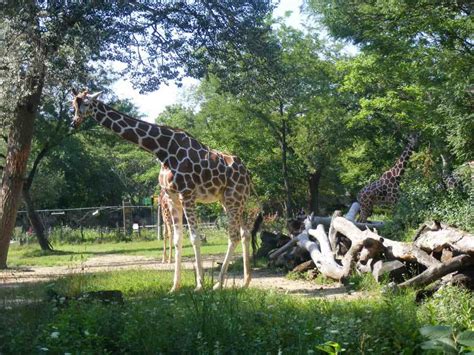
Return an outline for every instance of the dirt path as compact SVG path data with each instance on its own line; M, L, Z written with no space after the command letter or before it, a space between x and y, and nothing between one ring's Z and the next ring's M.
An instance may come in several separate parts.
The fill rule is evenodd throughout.
M161 262L149 257L128 255L106 254L91 258L79 265L69 266L43 267L20 268L0 271L0 288L17 286L23 284L50 280L55 278L72 274L101 272L131 269L173 270L175 265ZM309 297L340 298L349 299L367 296L360 292L348 292L344 286L338 284L321 286L311 282L300 280L290 280L285 277L284 273L266 269L254 269L251 287L275 290L283 293ZM207 256L203 261L204 269L210 269L217 266L216 262L224 258L217 256ZM240 285L242 276L240 272L229 275L226 286ZM187 259L182 262L185 269L193 269L192 259Z

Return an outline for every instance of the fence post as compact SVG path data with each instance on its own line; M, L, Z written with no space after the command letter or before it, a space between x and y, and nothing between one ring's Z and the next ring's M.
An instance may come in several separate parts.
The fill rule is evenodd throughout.
M129 201L123 200L122 208L123 220L123 227L124 235L128 235L131 233L132 225L132 215L131 202Z
M125 204L125 200L122 200L122 209L123 225L123 232L125 236L126 234L126 221Z

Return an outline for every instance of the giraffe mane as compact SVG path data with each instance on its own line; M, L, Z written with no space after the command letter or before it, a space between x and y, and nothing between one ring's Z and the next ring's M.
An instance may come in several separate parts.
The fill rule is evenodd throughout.
M121 112L109 105L100 100L95 100L99 102L100 102L109 109L125 117L134 121L143 123L156 126L162 128L166 128L171 130L175 132L180 132L184 133L193 139L197 139L195 137L188 132L182 129L166 125L162 125L154 123L152 123L133 117L127 114Z

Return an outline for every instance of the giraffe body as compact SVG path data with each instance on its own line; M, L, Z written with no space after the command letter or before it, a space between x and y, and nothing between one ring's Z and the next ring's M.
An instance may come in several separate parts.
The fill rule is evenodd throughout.
M250 236L243 220L244 207L250 194L250 179L249 172L238 157L213 150L203 145L187 133L183 131L138 120L117 111L97 99L99 94L91 95L85 92L76 95L73 101L75 115L72 126L76 127L81 124L87 114L91 114L96 121L125 139L156 155L161 164L159 183L167 200L171 214L175 252L175 273L172 291L179 289L181 282L181 268L183 228L182 217L184 211L188 223L190 237L196 259L196 290L202 289L203 283L203 273L200 246L201 241L197 233L195 206L197 202L220 202L228 215L229 223L229 239L227 251L215 289L222 287L227 269L238 241L242 240L244 265L244 286L248 286L251 280L249 253Z
M172 238L172 216L169 204L168 198L165 194L164 190L160 190L159 201L161 209L161 214L163 222L164 227L163 240L163 255L162 260L163 264L167 259L167 263L171 263L172 259L172 245L173 247ZM167 254L167 244L170 251Z
M358 194L357 199L360 205L360 212L358 220L360 222L366 222L368 217L372 214L374 205L385 206L393 206L398 201L400 192L399 190L400 182L417 141L418 136L412 135L409 139L408 143L395 165L390 169L383 173L380 178L364 187Z

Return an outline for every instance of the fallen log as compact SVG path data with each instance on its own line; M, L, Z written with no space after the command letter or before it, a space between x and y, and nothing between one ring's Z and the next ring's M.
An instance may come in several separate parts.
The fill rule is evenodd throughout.
M390 281L401 282L407 271L406 265L398 260L389 261L385 261L379 260L373 266L372 274L377 282L380 282L385 275L387 275Z
M357 215L360 209L360 204L357 202L353 202L348 212L346 213L345 218L353 222L354 222Z
M448 261L444 263L437 265L432 266L420 274L398 285L398 287L403 288L411 287L418 288L424 287L448 274L469 266L474 265L474 258L468 255L464 254L455 257Z
M378 222L366 222L368 223L353 222L355 226L356 226L362 230L367 229L379 229L383 227L384 226L384 222L380 222L376 221ZM332 217L328 217L314 216L312 220L312 225L317 225L321 224L325 226L327 228L329 228L332 220Z
M260 235L261 242L259 248L257 252L257 257L267 257L269 253L287 243L290 239L289 237L282 234L278 234L266 231L262 231Z
M306 230L298 236L298 246L307 250L319 271L325 276L335 280L341 280L344 276L344 270L342 266L335 261L334 256L331 250L328 238L324 231L324 228L321 224L315 229ZM314 242L309 239L309 233L317 239L318 243Z
M450 282L451 284L460 285L468 289L473 290L474 290L474 268L470 267L472 268L465 268L461 270L454 274Z
M306 260L297 257L303 249L307 252L311 260L303 263L300 268L314 267L326 277L340 281L348 277L357 261L360 270L367 272L372 272L377 281L384 274L388 274L399 283L402 275L406 278L406 270L415 270L419 272L425 269L422 273L400 284L401 288L410 286L418 288L423 287L455 271L461 272L466 266L474 264L474 255L470 254L474 249L471 245L474 240L472 235L451 228L438 226L434 228L428 227L419 231L416 239L413 243L397 241L382 237L367 227L374 225L370 223L356 223L342 216L337 210L332 217L327 217L331 221L327 235L323 223L318 224L316 229L311 228L315 223L326 217L318 217L309 216L305 222L305 230L286 244L270 253L269 259L281 263L291 269ZM340 259L336 259L336 251L342 251ZM357 205L353 205L351 215L357 209Z
M269 254L269 259L273 260L274 259L278 258L280 255L289 250L295 246L299 240L298 238L302 235L301 234L287 242L286 244L274 251Z
M467 254L474 255L474 235L446 226L437 225L437 228L433 228L425 224L417 234L414 245L423 250L429 253L435 252L439 253L443 251L443 249L448 249L459 254ZM442 229L436 229L440 227Z
M417 262L427 267L435 266L441 264L441 262L421 249L415 245L411 243L395 241L385 238L381 238L383 244L386 248L386 253L388 260L393 258L413 262Z
M336 229L334 229L333 222L334 218L339 217L343 214L341 213L343 212L336 210L333 214L330 225L328 235L329 240L331 247L331 249L335 252L338 245L338 233Z
M308 260L300 264L293 268L292 272L297 272L302 273L310 270L315 268L316 266L313 260L311 259L312 260Z
M381 253L383 252L388 260L398 259L406 261L415 261L427 267L434 265L441 264L438 260L428 254L411 243L395 241L382 237L368 229L362 231L352 222L342 217L336 217L333 221L333 226L336 231L341 233L351 240L352 243L359 243L364 240L367 240L366 245L370 244L372 249L363 251L363 256L359 259L362 261L376 256L373 250L376 250Z

